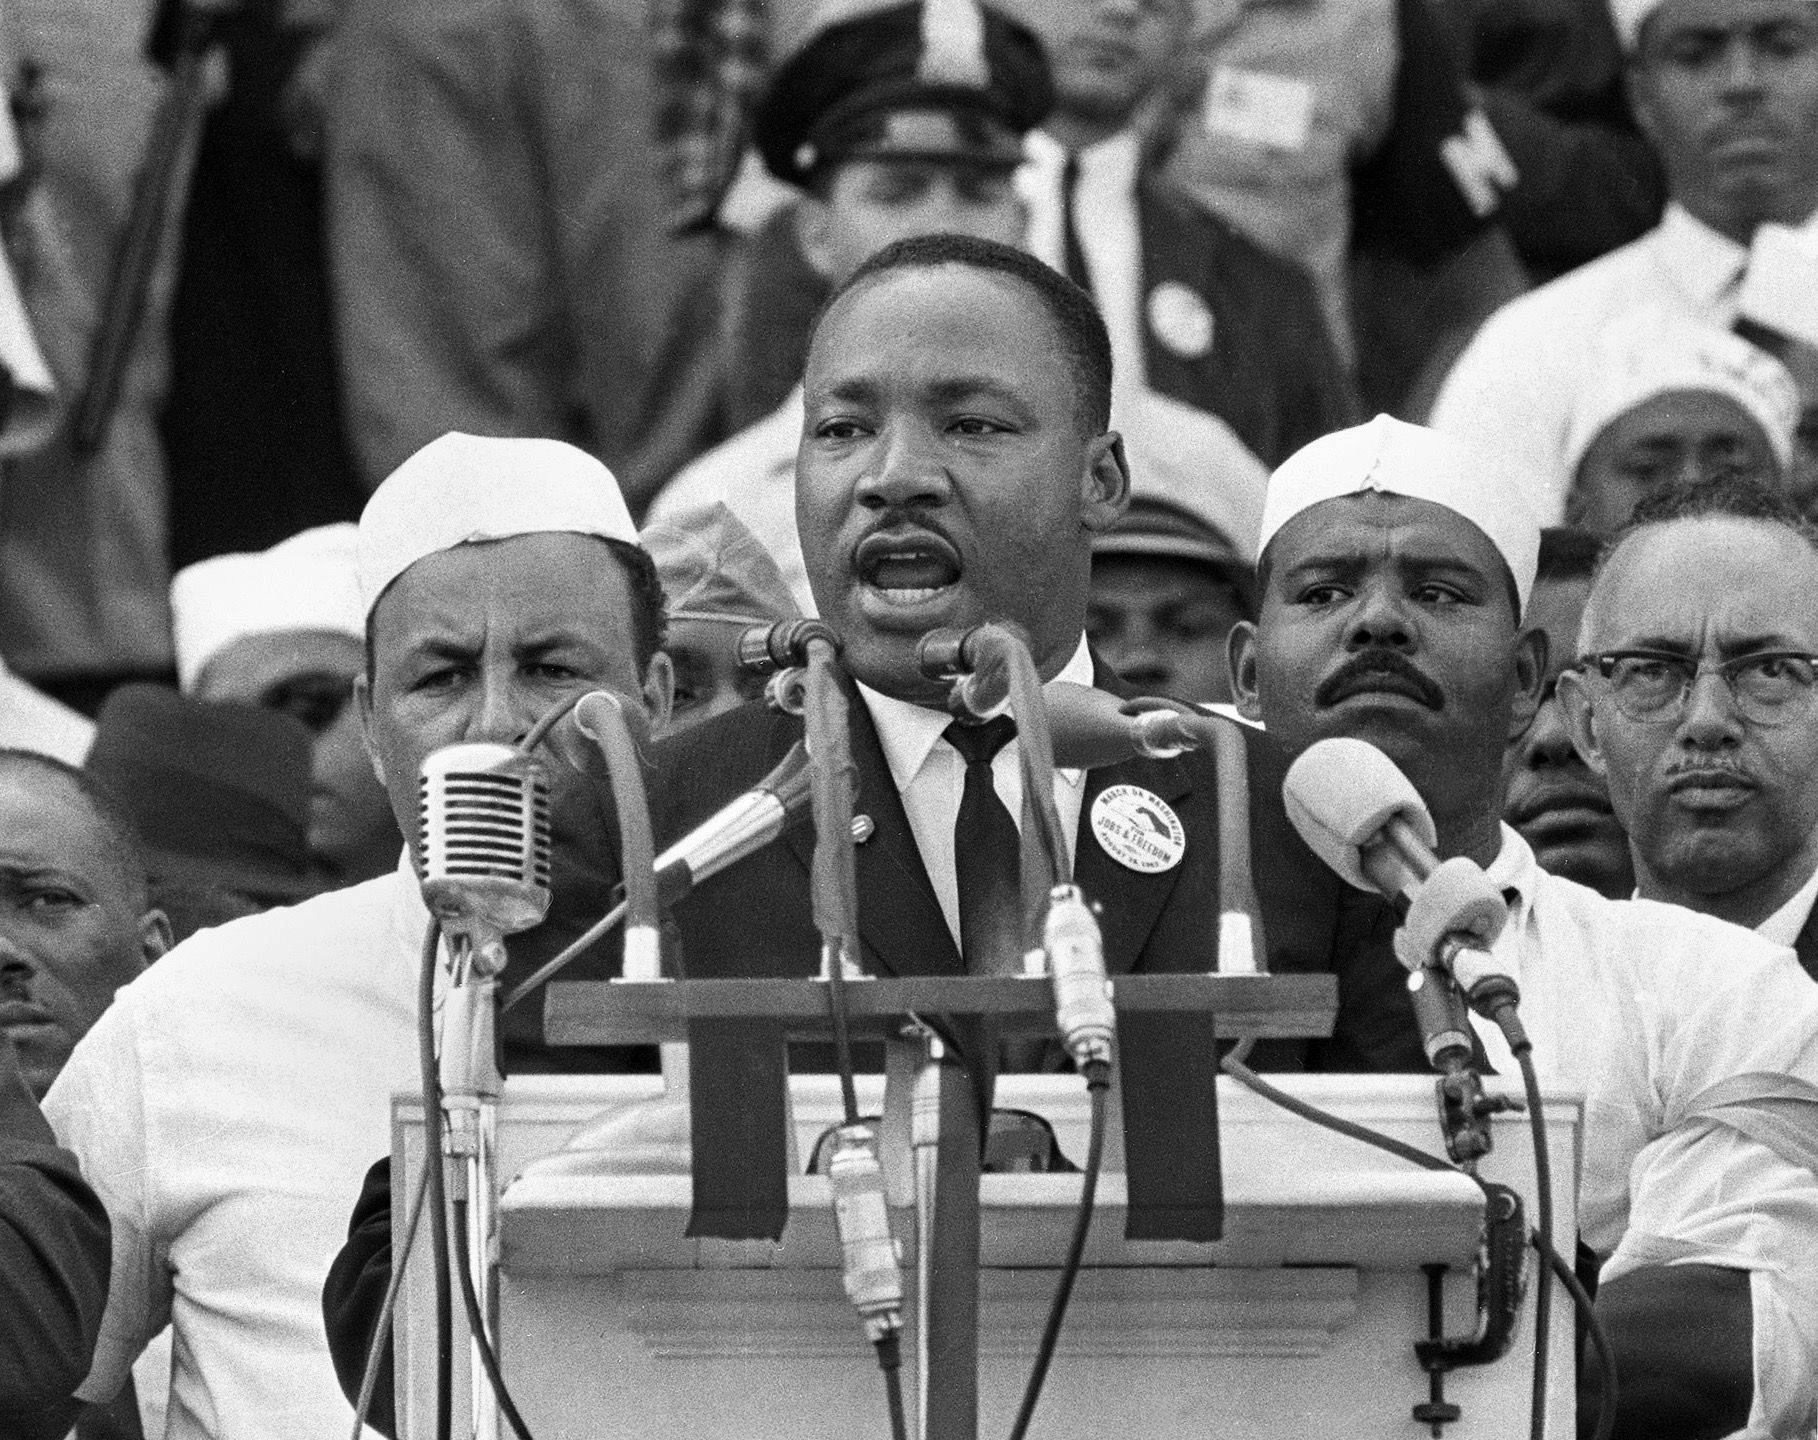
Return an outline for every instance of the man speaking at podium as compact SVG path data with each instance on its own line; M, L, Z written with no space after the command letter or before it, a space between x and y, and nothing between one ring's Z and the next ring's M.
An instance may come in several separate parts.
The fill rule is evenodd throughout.
M1524 840L1500 821L1503 744L1533 718L1547 666L1543 633L1520 626L1540 541L1518 485L1492 459L1428 430L1381 418L1309 444L1272 476L1261 536L1259 620L1233 631L1230 663L1239 706L1292 755L1332 736L1366 739L1388 755L1418 790L1436 825L1438 855L1475 860L1509 900L1509 919L1491 953L1519 983L1522 1013L1543 1082L1586 1092L1579 1232L1606 1263L1600 1304L1616 1345L1623 1406L1618 1435L1698 1437L1811 1434L1818 1353L1818 1146L1812 1143L1818 1075L1818 994L1789 951L1707 916L1647 902L1619 902L1540 871ZM1371 951L1338 958L1341 1030L1405 997L1400 966ZM1478 1023L1479 1040L1497 1072L1514 1073L1515 1061L1496 1026ZM1756 1110L1716 1101L1741 1085L1782 1092ZM1790 1122L1771 1145L1757 1121L1779 1103Z

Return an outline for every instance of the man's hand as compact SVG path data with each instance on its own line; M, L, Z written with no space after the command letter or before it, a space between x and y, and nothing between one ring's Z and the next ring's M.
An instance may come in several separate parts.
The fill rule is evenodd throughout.
M1616 1440L1717 1440L1745 1426L1753 1396L1752 1315L1748 1272L1702 1264L1640 1269L1600 1285L1596 1307L1615 1351L1620 1391ZM1588 1346L1580 1381L1579 1436L1591 1435L1602 1368L1594 1350Z

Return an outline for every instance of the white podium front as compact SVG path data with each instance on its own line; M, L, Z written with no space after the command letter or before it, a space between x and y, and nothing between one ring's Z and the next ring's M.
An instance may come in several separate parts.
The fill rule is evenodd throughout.
M1222 1078L1219 1095L1226 1208L1225 1238L1212 1245L1124 1241L1122 1174L1104 1175L1091 1243L1031 1435L1051 1440L1079 1437L1406 1440L1430 1433L1411 1413L1429 1394L1413 1343L1428 1336L1428 1278L1422 1266L1446 1265L1444 1333L1468 1335L1476 1325L1474 1268L1484 1212L1481 1191L1461 1175L1430 1172L1305 1122ZM685 1239L691 1192L687 1175L516 1176L605 1112L658 1095L658 1077L513 1077L499 1109L499 1341L507 1383L537 1440L730 1440L888 1435L881 1378L843 1290L826 1181L806 1175L790 1181L790 1221L780 1244ZM1081 1183L1077 1175L987 1175L982 1187L981 1435L1008 1434L1065 1247ZM1431 1080L1420 1076L1273 1076L1302 1099L1431 1151L1440 1149ZM1462 1408L1447 1440L1527 1436L1536 1270L1530 1263L1530 1291L1511 1350L1498 1363L1449 1373L1444 1397ZM432 1435L434 1371L433 1273L426 1233L411 1256L397 1320L397 1412L403 1437ZM1004 1076L996 1103L1046 1114L1069 1157L1084 1158L1088 1106L1077 1077ZM1558 1250L1573 1251L1581 1104L1560 1095L1546 1104ZM1563 1291L1555 1291L1547 1434L1565 1440L1573 1434L1573 1311ZM1525 1116L1499 1115L1484 1176L1516 1188L1535 1217L1534 1164ZM394 1233L400 1237L423 1146L420 1105L410 1096L394 1107ZM791 1081L799 1153L841 1116L833 1076ZM892 1216L913 1284L913 1212ZM861 1092L871 1114L881 1105L881 1077ZM456 1392L456 1434L466 1434L467 1396ZM465 1356L466 1331L456 1306L457 1356Z

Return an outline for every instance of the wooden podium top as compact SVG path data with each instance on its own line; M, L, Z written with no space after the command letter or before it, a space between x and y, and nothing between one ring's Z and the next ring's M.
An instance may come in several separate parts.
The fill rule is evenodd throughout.
M828 1024L825 986L799 978L636 982L557 982L548 986L544 1032L552 1045L579 1046L643 1044L686 1039L689 1020L761 1016L799 1025L801 1038L823 1038ZM1331 1034L1337 999L1337 980L1332 974L1256 975L1164 974L1115 976L1110 983L1118 1011L1192 1011L1216 1013L1220 1038L1320 1038ZM1053 989L1047 977L919 977L902 979L862 979L847 983L846 992L854 1034L870 1038L898 1032L903 1019L913 1013L992 1014L1005 1034L1051 1034L1054 1028Z

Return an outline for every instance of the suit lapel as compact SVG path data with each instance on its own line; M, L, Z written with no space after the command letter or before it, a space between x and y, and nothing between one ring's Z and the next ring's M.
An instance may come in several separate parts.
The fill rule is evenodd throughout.
M1137 786L1172 804L1191 794L1194 779L1187 766L1177 760L1159 761L1136 759L1087 772L1075 844L1074 879L1086 899L1103 905L1100 917L1107 967L1114 972L1130 971L1171 894L1183 868L1181 864L1151 875L1132 871L1111 857L1096 837L1092 821L1093 806L1105 789L1122 784ZM1128 699L1132 693L1094 653L1094 686ZM1210 843L1210 834L1191 837L1188 843Z
M860 939L869 957L886 973L898 976L963 973L959 953L934 892L866 704L854 688L848 688L850 745L858 777L857 811L869 817L874 827L871 837L856 847ZM812 873L813 829L804 825L791 832L786 843L805 868Z
M1801 966L1814 981L1818 981L1818 904L1815 903L1794 943L1794 949Z

